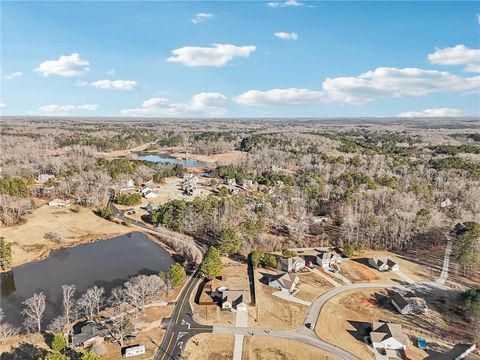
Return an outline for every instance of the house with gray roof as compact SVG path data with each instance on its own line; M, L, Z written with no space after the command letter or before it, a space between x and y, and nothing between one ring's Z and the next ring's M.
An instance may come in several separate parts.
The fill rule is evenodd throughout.
M371 266L382 272L385 271L398 271L399 269L399 265L388 257L370 257L368 261Z
M269 280L268 285L277 289L281 291L283 291L291 293L295 290L296 286L299 282L299 277L293 273L289 273L285 272L287 273L282 273L278 275L274 276L270 279Z
M412 312L412 304L401 294L397 292L394 292L393 296L391 298L391 302L394 306L400 313L404 315L409 314Z
M372 344L375 348L379 349L383 349L388 352L388 350L405 350L409 344L409 340L408 336L404 333L400 324L397 324L385 322L374 322L371 326L371 331L370 335Z
M91 322L81 327L81 329L79 333L73 335L71 341L71 345L78 347L82 347L86 348L96 343L104 342L103 341L105 337L109 336L109 332L106 328L99 324Z

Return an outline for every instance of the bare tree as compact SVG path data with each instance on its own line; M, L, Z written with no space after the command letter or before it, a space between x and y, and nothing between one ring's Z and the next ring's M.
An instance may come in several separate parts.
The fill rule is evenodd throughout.
M48 330L49 330L53 333L60 333L64 335L64 336L68 335L69 329L69 328L66 317L64 315L60 315L52 320L48 326Z
M104 295L103 295L105 291L103 287L93 286L86 291L78 301L77 303L80 308L82 312L86 317L87 319L92 320L95 314L98 316L102 305L104 301Z
M122 312L117 316L111 319L111 322L109 326L109 329L113 336L118 340L119 344L123 347L125 338L130 335L136 330L129 316Z
M4 317L4 312L2 308L0 308L0 343L9 338L13 336L18 334L20 329L15 327L9 323L4 321L5 315Z
M125 292L129 302L131 305L137 308L143 309L146 303L160 297L162 295L162 290L165 290L165 285L158 275L154 275L148 276L144 275L140 275L130 279L130 280L125 283Z
M62 303L63 301L64 317L66 318L67 324L69 324L74 320L73 311L75 304L74 296L76 288L76 286L74 285L62 285L63 299Z
M39 333L41 330L41 323L45 309L45 301L46 297L43 292L39 292L41 293L36 293L30 298L21 303L26 307L22 310L22 314L25 318L24 325L28 330L36 328Z

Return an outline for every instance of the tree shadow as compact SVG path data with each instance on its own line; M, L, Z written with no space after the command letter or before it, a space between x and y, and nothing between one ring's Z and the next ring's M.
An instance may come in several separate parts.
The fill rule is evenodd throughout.
M371 330L371 323L367 322L363 322L350 320L346 320L351 326L355 328L355 330L347 330L348 333L357 340L362 342L363 344L364 342L364 337L369 335L369 334Z
M28 343L23 342L19 344L16 348L13 348L10 352L4 353L0 355L0 360L36 360L45 356L48 352L46 349L40 348Z
M260 273L262 277L258 280L263 284L268 285L271 280L273 280L279 276L279 275L272 274L260 272Z

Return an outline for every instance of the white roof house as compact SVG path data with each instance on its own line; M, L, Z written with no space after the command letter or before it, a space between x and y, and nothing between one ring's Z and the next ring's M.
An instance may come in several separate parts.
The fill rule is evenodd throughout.
M134 188L135 186L134 181L131 179L127 179L120 182L120 186L121 190L129 190Z
M222 309L227 310L235 309L240 310L247 310L248 306L250 302L250 292L247 290L226 290L222 292Z
M292 272L292 271L296 272L300 270L305 267L305 260L299 256L295 256L290 258L282 259L278 262L278 268L281 270L288 272Z
M341 255L339 254L335 251L331 250L332 251L324 251L317 254L316 258L317 264L323 267L328 267L333 264L337 264L341 263L342 259Z
M389 323L383 322L373 322L372 325L372 330L370 334L371 339L373 347L388 350L405 350L409 344L409 339L407 335L403 333L402 328L400 324Z
M150 189L148 190L147 191L142 193L145 198L148 199L155 198L159 195L152 190Z
M126 348L124 353L124 357L129 357L145 354L145 346L143 345L136 345L134 346L128 347Z
M383 272L384 271L395 271L399 270L399 265L388 257L383 257L379 258L373 257L368 260L369 264L378 270Z
M236 186L237 184L235 179L228 179L227 182L228 185L231 186Z
M454 204L453 203L449 198L448 198L446 198L441 201L440 206L443 208L448 207Z
M48 206L49 206L68 207L70 204L69 202L64 200L58 199L52 199L48 204Z
M277 289L281 291L289 292L290 293L294 291L296 286L299 282L299 277L296 275L292 273L282 273L284 274L277 275L270 279L268 285Z
M43 183L55 177L54 175L50 174L39 174L37 178L37 181Z

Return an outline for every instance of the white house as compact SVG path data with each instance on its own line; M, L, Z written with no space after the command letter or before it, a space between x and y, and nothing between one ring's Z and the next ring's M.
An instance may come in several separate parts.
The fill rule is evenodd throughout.
M136 346L127 347L124 352L124 357L129 357L145 354L145 346L143 345L134 345Z
M340 254L339 255L336 251L330 250L332 251L324 251L317 254L316 258L317 264L325 268L329 267L334 264L339 264L342 262L342 258Z
M43 183L55 177L54 175L50 174L39 174L37 178L37 180L38 182Z
M281 270L288 272L292 272L292 271L296 272L304 268L305 266L305 260L299 256L295 256L290 258L282 259L278 262L278 268Z
M48 204L48 206L52 206L63 207L65 208L69 206L71 204L67 201L66 201L59 199L52 199Z
M247 310L250 302L250 294L248 290L226 290L222 292L222 310L229 310L233 309L240 310Z
M291 293L294 291L296 286L299 282L299 277L293 273L284 273L279 275L272 277L269 281L268 285L277 289L281 291L283 291Z
M396 324L384 322L373 322L372 325L372 329L370 335L373 347L378 349L391 350L405 350L409 344L409 339L407 335L403 333L402 328L400 324Z
M127 179L122 181L121 180L120 186L121 190L129 190L134 189L135 185L133 180L131 179Z
M384 257L378 258L373 257L368 260L369 264L378 270L383 272L384 271L398 271L399 269L399 265L388 257Z
M440 205L442 208L449 207L454 204L453 203L449 198L448 198L446 198L441 201Z
M149 199L155 198L159 195L152 190L150 189L142 193L144 197L144 198Z
M236 186L237 184L235 179L228 179L227 182L228 185L231 186Z
M243 185L241 185L245 188L251 188L253 185L253 180L249 179L245 179L244 181L243 179Z

